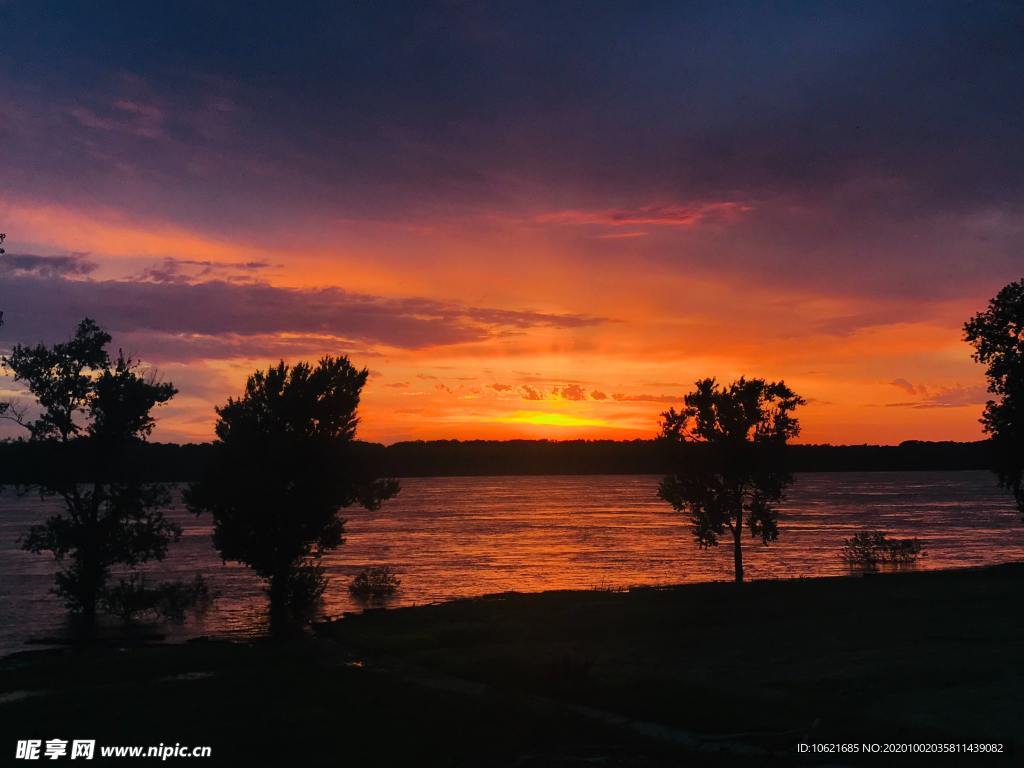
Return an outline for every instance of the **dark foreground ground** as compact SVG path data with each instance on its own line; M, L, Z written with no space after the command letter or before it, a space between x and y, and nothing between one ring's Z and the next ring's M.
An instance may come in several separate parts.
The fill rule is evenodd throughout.
M290 645L195 642L186 645L29 652L0 660L0 765L13 764L16 739L91 739L111 745L185 744L213 746L213 760L167 760L202 765L474 766L925 765L1022 764L1024 704L1024 564L974 570L780 582L696 585L669 589L505 595L416 608L374 612L318 627L318 636ZM865 756L837 754L800 758L797 743L1003 744L1003 754ZM144 760L124 758L106 764L143 764Z

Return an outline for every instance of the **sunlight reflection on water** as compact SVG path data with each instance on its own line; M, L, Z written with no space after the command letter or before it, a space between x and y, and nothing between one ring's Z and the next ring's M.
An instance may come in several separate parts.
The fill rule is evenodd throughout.
M331 578L323 611L330 617L358 608L347 591L347 583L359 570L372 565L392 565L403 579L400 592L388 605L405 605L511 590L583 589L730 579L732 558L726 549L702 551L695 546L686 521L656 497L657 476L547 476L543 477L412 478L402 480L402 493L377 512L349 508L347 544L323 560ZM842 540L863 527L883 529L898 537L920 537L927 550L919 568L943 568L986 564L1024 559L1024 528L1010 498L987 472L802 473L781 509L780 540L769 547L748 543L745 556L749 579L847 574L839 555ZM8 488L0 497L0 654L21 649L26 638L53 635L62 626L63 607L48 591L52 583L53 561L18 550L16 539L57 505L33 495L19 497ZM185 531L164 562L150 568L156 578L187 578L201 572L219 597L207 615L170 632L179 637L216 633L247 634L261 630L264 601L259 582L242 565L221 563L211 544L209 519L195 519L178 504L168 513Z

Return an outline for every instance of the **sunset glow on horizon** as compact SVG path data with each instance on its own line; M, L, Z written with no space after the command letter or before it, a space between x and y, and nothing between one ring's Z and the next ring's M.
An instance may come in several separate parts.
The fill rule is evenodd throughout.
M120 10L115 24L99 9L68 10L63 23L41 23L30 3L3 7L0 227L8 236L0 283L4 319L0 347L66 338L83 315L95 318L123 348L155 368L181 392L158 416L157 441L212 440L215 406L240 392L248 373L273 363L342 353L371 371L360 411L362 439L650 438L662 413L703 376L782 378L805 398L800 442L863 443L980 439L985 378L962 339L961 325L1024 267L1022 104L1016 83L998 73L1022 66L1019 45L990 43L1010 34L995 11L971 15L951 4L911 29L882 5L767 17L752 8L726 19L714 4L690 12L673 5L610 9L583 18L566 7L409 6L408 13L327 4L301 16L268 13L239 27L236 11L196 5L202 26L172 9ZM18 390L6 377L4 400Z

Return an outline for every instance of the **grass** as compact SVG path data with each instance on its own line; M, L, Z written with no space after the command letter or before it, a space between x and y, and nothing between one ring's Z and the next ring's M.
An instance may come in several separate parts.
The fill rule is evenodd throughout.
M1019 610L1024 564L975 570L877 575L871 577L682 586L678 588L499 595L432 606L371 612L319 627L318 636L293 644L197 642L177 646L101 647L24 653L0 660L0 750L13 750L16 738L89 738L105 744L189 744L214 746L214 758L204 765L542 766L792 765L797 741L1001 742L1019 756L1024 618ZM761 757L707 754L664 738L680 731L723 737L718 743L752 744L769 751ZM679 729L641 736L581 708L586 707ZM899 764L932 764L933 758L903 758ZM856 763L854 759L826 760L829 765ZM971 765L963 755L950 764ZM984 755L982 765L1000 761Z
M311 639L286 645L209 642L129 648L100 647L61 651L35 651L0 659L0 745L8 765L18 739L95 739L98 745L166 745L212 746L214 757L195 762L210 766L447 766L473 768L489 766L676 766L679 753L564 712L541 711L511 695L468 696L412 683L386 672L359 667L331 641ZM689 762L693 765L724 766L735 762L711 755ZM107 764L154 764L160 761L122 758ZM166 764L194 762L171 759Z
M333 637L370 655L384 656L507 689L554 697L708 734L777 733L776 742L792 745L800 734L812 741L995 741L1020 750L1020 701L1024 688L1024 616L1019 609L1024 583L1024 565L1009 565L986 569L750 583L740 586L725 583L614 592L555 592L536 595L510 594L411 609L372 613L339 621L328 630Z

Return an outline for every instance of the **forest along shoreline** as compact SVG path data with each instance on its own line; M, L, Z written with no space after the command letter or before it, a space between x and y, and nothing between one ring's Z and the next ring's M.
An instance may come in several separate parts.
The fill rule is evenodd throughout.
M535 697L666 726L712 740L726 738L770 751L790 751L795 740L840 741L870 738L903 741L1000 741L1017 732L1013 703L1024 681L1019 661L1024 650L1024 617L1012 607L1024 586L1024 563L979 568L750 582L741 587L725 582L613 591L570 591L493 595L424 606L367 612L316 626L314 637L234 643L204 639L179 645L107 645L17 653L0 660L0 718L12 733L44 717L73 718L91 733L106 734L124 718L139 739L163 722L176 722L175 738L205 743L217 736L238 749L230 728L214 730L200 713L245 712L251 686L283 687L283 669L327 716L349 706L307 682L336 668L379 691L378 676L387 676L389 701L378 702L377 718L397 717L410 700L448 706L450 698L474 698L473 689L422 684L431 675L483 685L489 702ZM105 698L114 711L83 707L83 698L99 681L121 694ZM291 698L263 694L261 706L286 729ZM178 726L176 706L185 690L197 715ZM144 722L131 713L140 706L148 713Z
M390 477L415 477L552 475L552 467L558 467L558 475L606 475L665 474L671 467L660 440L510 440L506 441L466 440L407 441L385 445L357 440L352 443L352 452ZM936 471L981 470L990 471L993 464L993 447L990 439L972 442L930 441L906 441L898 445L822 445L794 444L787 447L787 461L792 472ZM147 441L134 444L123 459L134 475L150 482L192 482L201 476L212 460L213 443L174 444ZM0 441L0 484L31 483L54 447L39 442Z

